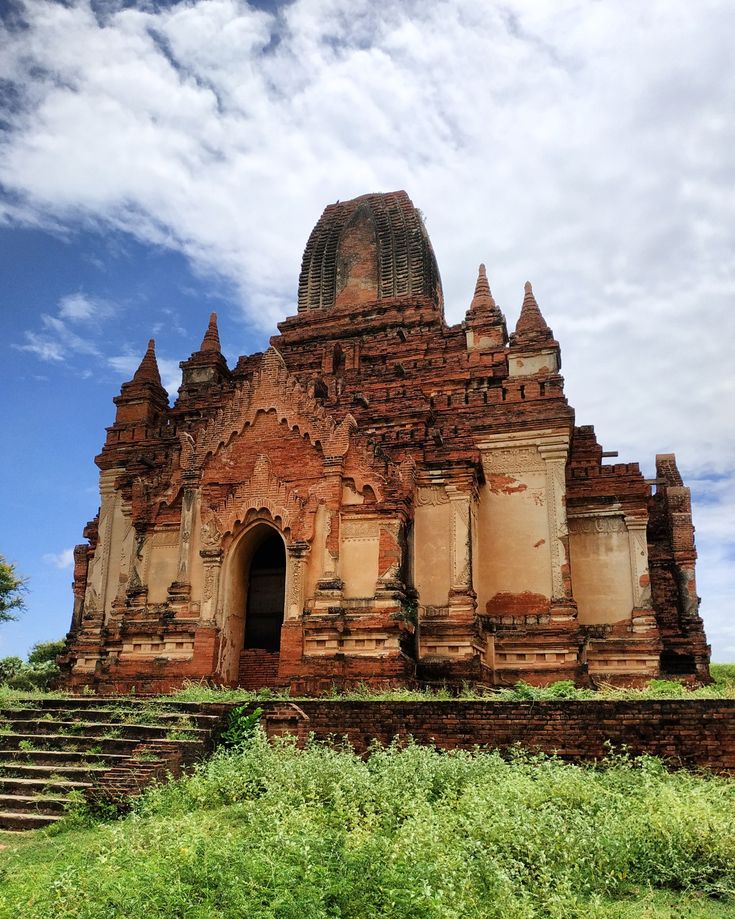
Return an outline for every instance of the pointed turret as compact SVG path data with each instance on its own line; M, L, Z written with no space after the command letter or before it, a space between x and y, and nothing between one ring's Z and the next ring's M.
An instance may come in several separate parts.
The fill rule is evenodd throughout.
M524 298L519 318L514 331L510 337L510 347L508 363L510 377L534 375L541 373L557 373L561 366L561 359L559 345L544 318L534 295L531 283L527 281L524 286Z
M131 382L136 383L151 383L160 386L162 386L155 350L155 339L150 339L145 353L138 368L135 373Z
M150 339L144 355L131 380L122 384L120 395L114 398L117 409L115 427L134 425L150 425L158 423L169 407L168 394L162 384L156 356L154 339Z
M467 347L469 351L486 350L491 350L504 347L508 339L505 318L493 298L488 281L485 265L480 264L474 293L470 307L466 314L464 325L467 338Z
M553 333L544 319L534 295L531 283L527 281L524 286L524 298L519 318L514 332L511 337L511 346L543 344L553 341Z
M192 353L189 359L180 363L183 375L181 387L179 391L179 399L187 400L204 394L213 385L220 385L224 380L229 380L231 375L225 359L222 354L217 322L217 314L212 312L199 350Z
M216 312L211 312L208 327L206 331L200 348L200 352L212 352L221 353L221 348L217 322L217 316Z
M496 305L489 286L485 264L481 263L478 270L478 275L474 295L470 307L470 311L491 310L497 309Z

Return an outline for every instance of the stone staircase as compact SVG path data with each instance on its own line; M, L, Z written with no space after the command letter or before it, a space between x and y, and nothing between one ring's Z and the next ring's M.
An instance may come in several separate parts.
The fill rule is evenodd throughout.
M82 697L56 699L18 700L0 707L0 830L26 830L46 826L61 819L72 799L71 792L79 792L87 799L123 805L152 781L170 774L175 775L213 750L231 705L215 703L191 703L170 701Z

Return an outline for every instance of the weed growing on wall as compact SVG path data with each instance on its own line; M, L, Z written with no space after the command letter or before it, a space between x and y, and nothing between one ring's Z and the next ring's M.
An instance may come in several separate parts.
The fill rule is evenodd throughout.
M630 689L603 685L595 690L577 687L570 680L558 681L546 686L532 686L522 681L512 687L494 689L465 685L458 690L447 687L428 689L399 688L390 690L377 690L363 683L345 692L336 687L326 694L328 698L372 701L430 701L455 698L471 700L476 699L520 701L529 700L578 700L608 698L612 699L721 698L735 698L735 664L713 664L711 668L714 684L693 689L675 681L653 679L643 688ZM267 689L256 692L212 685L206 682L187 682L182 689L161 699L196 702L221 701L247 702L270 699L291 699L287 690L276 691Z

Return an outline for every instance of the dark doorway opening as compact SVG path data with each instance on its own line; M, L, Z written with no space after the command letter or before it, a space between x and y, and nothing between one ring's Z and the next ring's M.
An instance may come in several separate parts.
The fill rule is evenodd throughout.
M688 653L679 653L672 651L663 651L660 656L660 669L663 676L675 676L692 675L696 674L696 663L693 655Z
M250 566L245 621L245 648L254 648L278 652L280 648L281 628L284 616L286 562L284 543L276 532L268 536L254 552Z

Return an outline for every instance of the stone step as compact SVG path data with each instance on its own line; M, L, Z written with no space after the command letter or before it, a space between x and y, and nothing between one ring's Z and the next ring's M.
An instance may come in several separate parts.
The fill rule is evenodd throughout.
M22 752L27 752L46 749L83 751L89 748L98 748L105 753L128 753L138 745L140 741L136 738L105 738L97 736L76 735L72 738L68 735L38 735L32 734L0 734L0 751L15 750ZM31 745L29 750L24 750L19 745L25 742Z
M176 703L162 708L158 701L112 699L108 705L98 698L34 699L20 705L6 704L0 713L0 830L18 832L47 825L63 815L71 792L94 793L97 786L114 799L138 795L143 786L161 775L167 764L176 775L205 755L211 748L233 704ZM140 755L132 755L138 747Z
M168 698L105 697L87 696L49 697L25 701L19 700L18 704L5 704L3 710L21 711L32 708L47 711L72 708L91 709L100 708L107 709L147 709L153 706L183 713L198 713L204 705L210 714L217 714L219 710L226 711L230 706L226 703L206 703L172 700Z
M169 727L183 718L189 719L193 726L206 729L216 726L221 719L221 715L205 713L154 710L155 720L150 717L133 720L136 713L146 714L146 708L139 706L121 710L119 706L108 708L101 707L91 708L69 707L50 709L39 708L7 709L0 709L0 724L22 720L53 723L57 720L77 722L98 722L110 724L161 724Z
M100 737L111 736L129 737L141 739L166 739L169 732L173 731L192 735L189 739L207 736L209 732L206 728L153 724L138 724L122 723L111 726L109 722L91 722L52 720L10 720L4 723L11 733L42 735L50 734L66 736L72 738L81 735Z
M66 779L94 779L95 773L99 774L111 766L103 765L99 766L72 766L55 764L45 765L31 764L2 760L0 764L0 778L14 777L41 778L45 776L56 775L61 776Z
M49 777L32 779L30 778L0 777L0 795L13 795L46 794L56 797L73 790L82 790L93 787L93 782L52 778L50 773Z
M52 750L34 750L28 751L16 749L7 749L0 751L0 755L6 764L31 765L74 765L78 763L85 763L103 768L109 768L126 762L130 757L125 753L91 753L87 751Z
M5 830L22 830L24 831L43 828L61 819L61 815L44 814L31 812L13 811L0 811L0 829Z
M88 748L99 749L104 753L129 753L142 742L140 737L112 737L77 735L0 734L0 751L16 750L27 752L62 749L68 751L82 752ZM176 740L177 745L183 750L194 750L202 747L202 741L207 739L205 735L201 740ZM30 750L23 750L19 745L24 742L31 745ZM163 740L167 738L152 738Z
M36 795L32 796L0 794L0 812L18 812L59 815L64 815L69 803L69 798L61 796L56 797Z

